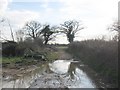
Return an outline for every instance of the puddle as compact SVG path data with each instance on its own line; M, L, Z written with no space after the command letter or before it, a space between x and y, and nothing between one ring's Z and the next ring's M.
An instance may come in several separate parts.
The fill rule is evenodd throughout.
M47 62L44 64L38 67L34 70L29 73L22 76L18 78L16 78L12 77L15 79L9 80L7 82L7 80L3 78L2 81L2 88L51 88L56 87L56 88L60 87L77 88L96 88L95 84L92 81L87 75L85 72L83 72L80 68L79 69L75 63L77 63L77 61L67 60L57 60L53 62Z

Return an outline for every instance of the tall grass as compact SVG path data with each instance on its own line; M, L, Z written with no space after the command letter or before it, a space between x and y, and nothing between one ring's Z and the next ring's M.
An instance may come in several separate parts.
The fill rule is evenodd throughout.
M112 41L114 40L109 41L101 40L85 40L87 41L75 42L71 43L68 48L68 52L76 56L77 57L90 67L95 71L101 76L105 79L106 83L110 83L112 85L117 86L118 75L117 71L118 73L118 45L117 41Z

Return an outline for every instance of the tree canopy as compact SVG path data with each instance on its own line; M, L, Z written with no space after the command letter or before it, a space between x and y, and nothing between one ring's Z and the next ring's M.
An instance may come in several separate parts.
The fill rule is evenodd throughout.
M50 25L44 25L46 26L42 29L41 33L44 38L44 44L45 44L49 43L47 42L55 38L57 31L57 27L53 26L54 27L50 27Z
M31 22L27 22L24 27L23 29L27 30L27 35L33 38L34 39L38 38L39 36L40 38L40 34L41 32L42 26L39 22L35 21L29 21Z
M82 27L80 23L78 21L74 20L68 20L70 21L66 21L62 24L61 25L61 31L62 29L61 33L62 31L65 35L66 33L67 38L70 43L74 41L75 36L77 32L85 28L83 27Z

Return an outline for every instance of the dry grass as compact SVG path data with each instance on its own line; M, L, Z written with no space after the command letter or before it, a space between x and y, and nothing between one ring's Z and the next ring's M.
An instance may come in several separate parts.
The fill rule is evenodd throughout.
M103 77L106 83L110 83L112 85L117 86L118 74L117 75L118 71L118 45L117 41L112 41L96 40L86 40L88 41L75 42L70 44L69 47L68 51L72 54L76 56L77 57L94 70L101 76Z

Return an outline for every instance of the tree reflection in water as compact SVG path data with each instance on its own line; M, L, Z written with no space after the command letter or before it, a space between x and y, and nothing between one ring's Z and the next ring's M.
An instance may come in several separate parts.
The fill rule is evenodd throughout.
M68 76L69 74L71 79L75 79L75 73L76 67L74 63L72 62L71 61L68 71Z

